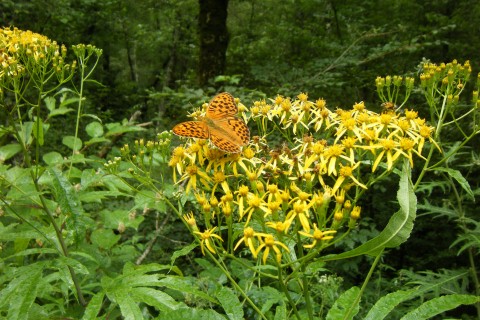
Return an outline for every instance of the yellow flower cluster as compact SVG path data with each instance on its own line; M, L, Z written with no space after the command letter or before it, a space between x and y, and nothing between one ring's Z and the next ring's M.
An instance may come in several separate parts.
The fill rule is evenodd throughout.
M66 64L64 60L66 56L67 50L64 45L59 46L57 43L40 34L35 33L31 31L25 31L14 28L4 28L0 30L0 81L6 81L11 78L16 78L28 70L28 74L35 75L34 69L39 66L51 64L53 71L62 79L65 71L75 69L76 61L73 62L72 65Z
M328 110L325 100L309 101L307 94L301 93L294 100L280 96L270 101L256 101L250 109L239 103L239 110L247 110L241 114L252 131L257 133L241 154L226 154L211 146L207 140L189 139L185 145L174 149L169 164L173 169L176 182L185 188L185 192L194 192L207 229L203 232L195 231L210 252L216 252L212 243L223 244L214 241L213 230L220 226L219 230L233 228L227 243L236 241L236 245L225 250L235 250L243 243L255 258L263 251L262 259L264 264L270 253L274 254L275 261L288 263L291 255L281 254L291 250L296 244L316 253L331 244L337 230L346 224L350 228L354 227L362 209L355 205L364 191L382 175L389 173L400 159L407 159L413 167L414 154L420 156L426 140L431 140L432 129L413 109L398 113L393 109L380 113L367 110L363 102L357 103L350 109ZM187 219L191 222L192 214Z

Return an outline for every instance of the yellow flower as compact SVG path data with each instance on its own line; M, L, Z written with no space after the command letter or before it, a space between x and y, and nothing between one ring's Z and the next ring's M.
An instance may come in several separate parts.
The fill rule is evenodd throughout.
M213 228L205 230L203 233L196 231L194 233L200 236L201 240L201 250L203 255L205 255L205 251L204 249L206 246L208 250L212 253L216 253L215 246L214 248L213 238L219 239L219 240L223 242L222 238L218 235L213 233L217 227L213 227Z
M243 236L237 243L234 248L235 251L238 248L242 242L243 243L248 247L252 254L255 259L257 255L257 254L254 243L255 241L255 237L266 236L266 234L262 233L258 233L254 231L254 229L250 227L246 227L244 230Z
M318 229L316 224L314 223L313 235L309 232L301 231L298 232L302 235L313 239L313 241L311 244L307 245L303 245L304 248L306 248L310 249L316 246L321 241L326 241L332 239L334 234L337 232L336 230L322 231Z
M259 252L263 249L265 249L262 259L263 263L265 264L271 249L275 252L277 262L279 263L281 262L282 254L280 248L279 250L279 246L286 250L288 252L290 251L289 250L287 246L279 241L275 240L274 236L269 234L265 235L261 235L264 237L259 236L258 238L261 244L259 246L256 251L256 255L254 256L258 256Z
M196 222L195 217L192 212L189 213L185 214L184 213L183 218L194 232L198 232L197 221Z
M361 162L357 162L354 166L342 166L339 171L339 175L337 179L335 184L332 189L332 192L335 193L342 184L347 178L351 179L354 183L362 188L367 189L367 187L356 179L356 178L353 174L354 170L357 169Z

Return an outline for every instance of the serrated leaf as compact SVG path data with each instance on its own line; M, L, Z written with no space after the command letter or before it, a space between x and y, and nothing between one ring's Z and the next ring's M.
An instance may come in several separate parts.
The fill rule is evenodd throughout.
M232 289L224 286L221 286L219 290L216 291L216 296L225 312L228 318L232 320L239 320L243 319L244 314L242 305L238 298L235 294Z
M225 320L226 318L215 311L210 309L206 310L190 308L183 308L181 309L173 310L165 313L161 315L160 319L177 320L183 320L187 319L192 320Z
M159 281L159 285L164 286L170 289L176 290L183 293L188 293L194 295L209 301L216 304L218 302L207 294L193 286L187 279L173 276L169 276L164 278Z
M187 255L193 250L197 247L198 247L198 243L196 242L194 242L187 246L182 247L182 249L175 251L172 255L170 260L171 264L172 265L173 265L176 259L183 256Z
M413 298L418 294L418 290L416 289L405 291L397 291L386 295L379 299L375 304L370 310L364 319L365 320L379 320L383 319L396 307L402 302Z
M117 289L113 294L115 298L115 302L119 305L122 315L124 319L135 320L142 320L143 318L142 313L137 303L131 298L130 293L128 289Z
M366 254L371 255L376 255L385 248L391 248L396 247L407 240L413 228L413 223L416 216L416 205L417 201L410 178L411 172L408 161L404 161L404 164L399 183L399 189L397 193L397 199L400 206L400 210L392 215L387 225L378 236L372 239L352 250L336 255L329 255L322 258L323 261L341 259L353 257Z
M9 283L7 287L0 292L0 297L1 305L8 304L8 312L7 319L29 319L28 315L32 305L37 297L37 291L41 278L43 267L39 262L35 264L17 269L14 279Z
M105 296L105 292L100 292L95 294L89 302L87 307L82 318L84 320L96 319L98 314L101 309L103 304L103 300Z
M403 320L411 320L428 319L443 312L451 310L461 305L474 304L480 302L480 297L471 295L452 294L452 295L443 296L427 301L417 308L408 313L400 319Z
M326 317L326 320L343 320L352 319L358 313L359 309L359 303L354 303L361 290L357 287L353 287L346 291L337 299L332 307L329 311Z
M72 215L74 219L80 217L84 212L80 202L75 191L74 191L73 187L61 170L55 167L53 167L48 170L52 177L53 191L56 200L61 209L62 213Z
M447 173L451 178L455 179L468 195L471 200L475 202L475 197L473 192L467 180L463 177L462 173L458 170L442 167L437 167L431 170L438 171L439 171Z
M177 301L169 295L161 291L152 288L142 287L137 287L132 290L131 294L135 299L137 301L141 301L147 304L155 307L161 311L175 310L180 308L185 307L185 304Z

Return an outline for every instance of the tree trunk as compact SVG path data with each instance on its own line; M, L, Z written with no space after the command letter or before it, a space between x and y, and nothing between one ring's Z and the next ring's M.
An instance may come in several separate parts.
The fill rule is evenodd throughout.
M199 34L200 46L199 69L199 82L201 86L207 85L208 80L218 75L224 74L226 66L226 54L229 38L226 22L227 16L228 0L199 0L200 9L199 18Z

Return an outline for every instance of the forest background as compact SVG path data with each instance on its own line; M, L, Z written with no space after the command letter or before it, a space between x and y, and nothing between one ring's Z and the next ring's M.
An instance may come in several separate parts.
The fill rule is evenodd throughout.
M330 109L348 108L361 101L371 110L381 113L385 105L378 97L375 78L396 75L418 77L422 71L422 63L470 62L474 80L480 68L480 4L472 1L254 1L195 1L71 0L45 1L2 0L0 4L0 20L3 27L14 27L39 33L69 48L77 43L92 44L103 51L93 74L94 82L85 82L83 113L94 115L103 123L128 127L81 151L109 162L122 153L121 148L140 139L152 139L187 118L188 114L219 92L228 91L248 107L260 99L273 99L278 95L296 98L302 91L313 99L324 98ZM419 204L414 228L406 242L383 255L364 297L370 306L381 297L405 284L449 283L424 294L427 300L445 293L479 294L477 273L480 238L480 213L475 205L479 198L479 136L469 139L462 152L447 161L463 178L449 177L452 183L461 181L460 191L470 189L472 197L459 195L450 183L429 185L418 191ZM90 211L100 212L91 218L112 236L103 234L95 241L112 241L108 246L97 245L109 258L102 273L113 277L127 262L169 264L175 262L184 275L205 279L206 261L194 266L191 262L203 256L200 250L192 250L171 260L172 254L193 242L180 219L164 204L120 230L104 216L130 206L133 200L120 196L98 204L86 203ZM378 235L389 221L389 211L399 183L393 180L379 186L372 185L363 202L361 229L344 245L343 250L351 249ZM371 265L371 259L364 255L330 263L323 272L331 276L329 286L321 295L327 307L331 307L341 293L361 284ZM64 120L50 123L48 139L42 147L41 156L53 151L67 154L71 147L64 138L77 120L76 112L62 114ZM57 305L48 311L74 318L83 315L81 307L73 301L80 298L63 287L49 298L34 297L29 305ZM2 265L28 265L32 256L19 254L34 245L38 235L10 244L7 231L0 238L3 243ZM413 91L405 108L414 109L423 117L429 118L430 110L419 91ZM453 318L480 319L479 302L447 312ZM15 276L5 271L0 283L4 295L12 294ZM451 131L447 148L464 143L463 137ZM104 306L103 314L114 318L127 311ZM18 165L20 161L3 148L8 157L5 164ZM7 215L0 218L3 228L16 221ZM0 147L11 142L6 134L1 134ZM170 191L177 187L170 180L166 182ZM154 317L157 311L149 310L142 313ZM172 148L183 141L173 137ZM7 305L3 304L3 315L10 314ZM472 92L477 83L465 83ZM80 138L85 139L89 136L80 129ZM4 184L3 199L9 199ZM203 307L196 299L191 305ZM4 126L9 122L0 114ZM402 309L397 309L396 316L402 315ZM184 205L194 207L188 200ZM110 298L114 307L116 298Z

